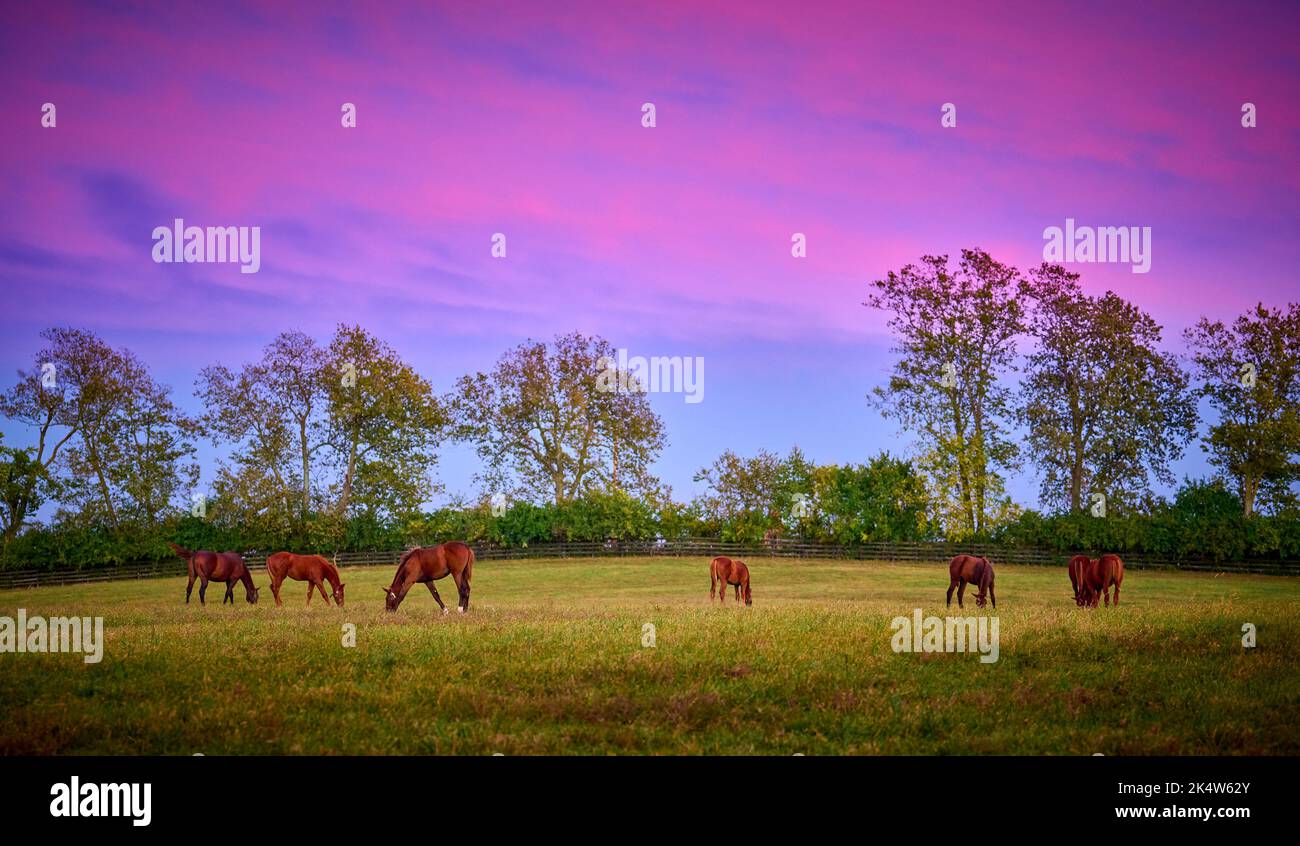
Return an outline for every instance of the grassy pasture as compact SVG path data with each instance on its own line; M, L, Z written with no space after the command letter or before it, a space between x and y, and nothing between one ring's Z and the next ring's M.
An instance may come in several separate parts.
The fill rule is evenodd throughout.
M222 585L209 588L207 607L183 604L184 580L173 578L0 592L0 614L104 616L105 658L89 666L76 654L0 654L0 752L15 754L622 754L1292 754L1300 752L1300 581L1279 577L1129 571L1119 609L1075 609L1064 567L998 567L996 612L977 611L969 601L963 614L997 613L1000 624L1000 661L983 665L975 654L894 654L890 621L917 608L942 617L947 575L944 565L752 559L754 607L709 605L707 560L613 558L478 562L469 615L440 616L426 589L417 587L395 615L383 612L381 590L393 576L389 567L346 569L347 607L305 606L306 586L292 581L284 587L285 608L275 608L261 571L262 604L221 607ZM1242 623L1256 624L1258 647L1242 648ZM342 646L343 623L356 626L356 647ZM656 647L642 647L645 623L655 625ZM439 584L445 602L456 602L450 579Z

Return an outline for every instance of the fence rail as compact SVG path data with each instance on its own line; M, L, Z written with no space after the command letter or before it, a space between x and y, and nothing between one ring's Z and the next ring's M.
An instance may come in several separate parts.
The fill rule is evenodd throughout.
M719 555L755 558L768 557L926 563L942 563L959 553L972 551L971 547L952 543L924 542L876 542L847 547L784 539L758 543L729 542L713 539L688 539L668 541L549 542L520 547L507 547L483 543L471 544L479 560L626 556L649 557L711 557ZM179 560L165 560L77 570L0 570L0 589L81 584L110 581L186 575L186 564ZM1226 563L1191 557L1168 558L1123 554L1126 569L1162 569L1300 576L1300 561L1266 560ZM1070 553L1024 547L981 547L977 552L988 556L996 563L1064 566ZM335 559L340 567L371 566L395 566L403 550L340 552ZM243 554L252 570L265 568L266 555L258 551Z

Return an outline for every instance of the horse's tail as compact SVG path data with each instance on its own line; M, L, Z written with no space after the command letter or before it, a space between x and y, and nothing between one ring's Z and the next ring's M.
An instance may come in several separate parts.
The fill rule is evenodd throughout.
M175 554L179 557L187 560L192 559L194 553L191 551L172 542L168 542L168 546L171 547Z

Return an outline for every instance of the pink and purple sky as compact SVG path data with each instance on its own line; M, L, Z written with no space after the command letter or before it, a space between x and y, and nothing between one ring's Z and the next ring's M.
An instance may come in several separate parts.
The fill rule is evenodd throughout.
M705 402L654 394L670 440L656 470L683 498L698 490L690 476L725 449L786 451L796 443L819 462L861 461L882 449L905 454L909 442L864 399L891 367L883 316L862 306L870 281L922 255L978 246L1024 269L1041 262L1044 229L1072 217L1084 224L1151 226L1153 264L1144 276L1123 265L1077 265L1089 291L1117 290L1163 322L1169 349L1181 350L1180 331L1203 313L1228 319L1256 303L1295 300L1300 253L1300 5L1293 3L608 3L5 3L0 31L0 286L0 390L32 361L42 327L83 326L139 353L191 411L196 372L216 360L238 366L287 327L326 337L338 321L359 322L392 344L442 391L522 340L582 329L639 354L705 357ZM261 272L244 276L235 265L153 264L151 231L179 216L191 224L261 226ZM445 451L439 476L449 489L470 493L477 462L467 448ZM1028 472L1011 484L1018 501L1034 504L1038 486ZM1178 472L1203 476L1206 464L1194 445ZM491 233L507 234L508 258L490 258ZM808 235L807 259L790 257L793 232ZM940 128L941 104L956 104L958 127ZM342 103L357 104L357 128L340 127ZM44 102L57 105L57 128L40 126ZM1258 127L1241 127L1244 102L1258 107ZM641 126L642 103L656 104L657 127Z

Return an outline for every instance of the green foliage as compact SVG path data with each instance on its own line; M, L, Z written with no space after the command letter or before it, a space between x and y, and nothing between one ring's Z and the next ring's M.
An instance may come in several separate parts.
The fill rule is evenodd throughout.
M7 568L76 569L174 558L167 541L189 548L264 554L284 549L307 553L387 550L459 540L518 548L546 542L652 541L658 538L713 537L728 541L760 542L772 530L786 538L851 546L871 542L948 540L933 518L923 481L908 462L882 454L861 465L808 466L809 510L799 519L759 507L728 512L712 511L702 503L651 502L619 492L593 492L564 504L515 502L498 517L486 501L471 505L458 504L410 517L385 517L366 512L344 519L332 511L313 512L302 527L296 521L239 523L224 518L220 500L211 504L207 518L176 514L151 527L138 523L121 524L117 529L73 522L31 527L14 538L0 556L0 565ZM1109 551L1170 558L1191 557L1225 561L1300 558L1300 517L1294 514L1242 517L1240 499L1221 481L1186 481L1172 502L1155 502L1146 512L1112 513L1102 519L1083 512L1049 515L1027 510L996 531L969 541L1050 549L1064 553Z
M821 518L800 534L811 539L846 545L875 541L912 541L929 539L934 532L928 513L928 498L924 483L909 463L882 453L864 465L832 466L817 469L814 504Z
M817 465L809 461L797 447L784 459L765 450L748 459L727 451L709 467L702 469L695 478L707 482L712 490L696 502L698 536L717 536L727 541L756 542L775 536L850 545L870 541L904 541L931 538L937 529L930 515L930 501L924 480L910 463L882 453L863 465Z
M1268 308L1261 304L1229 325L1205 317L1185 332L1202 395L1218 413L1218 422L1210 428L1202 446L1211 462L1236 489L1245 517L1259 511L1277 514L1296 508L1294 485L1300 478L1300 304L1292 303L1285 310Z
M1016 545L1066 551L1133 553L1167 558L1192 557L1223 561L1239 561L1254 558L1294 559L1300 556L1300 521L1293 516L1263 516L1243 517L1241 500L1220 481L1186 481L1172 503L1157 503L1148 513L1112 515L1102 518L1080 513L1045 516L1031 510L996 535L996 540Z
M1019 467L1019 447L1011 438L1015 396L1004 379L1016 366L1016 339L1025 329L1023 297L1027 284L1017 269L996 261L981 249L964 249L956 268L950 268L947 255L928 256L874 282L866 304L889 313L888 323L899 355L886 385L876 387L870 398L884 417L895 420L917 440L919 448L918 468L928 477L932 499L950 533L960 537L983 536L1005 521L1004 474Z

